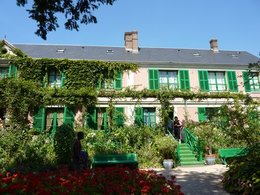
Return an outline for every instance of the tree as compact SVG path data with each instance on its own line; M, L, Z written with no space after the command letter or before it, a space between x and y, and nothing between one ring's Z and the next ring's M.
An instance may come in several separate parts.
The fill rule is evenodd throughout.
M65 16L66 20L65 24L65 29L70 30L79 30L79 23L86 25L90 23L97 23L97 18L91 13L98 9L101 4L112 5L117 0L33 0L31 9L27 9L30 18L31 18L37 22L38 29L36 30L35 34L39 36L46 41L47 37L47 33L56 30L56 28L59 28L57 14L61 13ZM17 0L17 5L23 7L28 4L28 0Z
M243 103L243 102L235 100L233 105L224 105L220 108L219 112L216 113L216 117L212 119L211 124L221 129L224 134L225 134L225 138L230 138L232 143L237 142L248 147L253 146L260 141L259 135L260 129L260 113L258 109L260 103L254 102L249 99Z

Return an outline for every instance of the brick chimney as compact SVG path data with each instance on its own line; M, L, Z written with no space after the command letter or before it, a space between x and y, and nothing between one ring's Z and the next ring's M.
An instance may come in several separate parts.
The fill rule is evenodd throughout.
M138 45L138 31L134 31L130 32L125 32L124 38L125 42L125 50L128 51L132 52L133 53L138 53L139 50Z
M210 43L210 48L214 53L218 53L219 52L218 45L218 40L216 39L211 39L209 43Z

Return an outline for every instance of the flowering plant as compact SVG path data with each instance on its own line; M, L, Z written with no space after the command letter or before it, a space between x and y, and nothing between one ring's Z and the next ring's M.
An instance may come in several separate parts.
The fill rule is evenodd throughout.
M46 195L51 194L134 194L173 194L179 195L183 194L180 190L180 186L175 183L175 176L172 176L170 180L167 180L164 176L156 174L156 171L135 170L124 167L108 167L106 168L98 168L80 171L71 171L66 168L59 169L54 171L46 172L22 174L20 173L7 173L4 175L0 175L0 194L10 193L11 194L42 194Z

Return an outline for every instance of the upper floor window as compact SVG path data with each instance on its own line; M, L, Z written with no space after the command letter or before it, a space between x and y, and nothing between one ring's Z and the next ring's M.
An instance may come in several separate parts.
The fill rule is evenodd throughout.
M148 71L149 77L149 89L174 89L189 90L190 88L189 74L188 70L163 70L153 69L149 69L149 73Z
M17 67L11 64L12 65L10 65L6 67L0 67L0 79L10 77L16 77L17 73Z
M178 72L176 71L159 71L159 82L160 88L165 89L178 89Z
M115 79L113 80L107 80L99 81L98 85L98 89L103 89L107 90L111 89L120 90L122 89L122 74L121 72L117 72L115 76Z
M51 69L49 72L48 77L48 85L52 87L62 87L64 78L64 74L59 71L60 70L55 69Z
M243 76L245 91L247 92L254 91L258 91L259 93L260 89L260 76L258 72L251 72L249 75L249 72L243 72Z
M0 79L8 77L9 69L8 67L0 67Z
M226 88L225 73L223 72L208 72L209 80L209 90L212 91L224 91L228 90Z
M225 71L227 72L219 71L206 71L200 70L199 72L198 70L199 82L199 83L201 91L226 91L228 90L232 92L236 92L238 91L238 87L236 73L235 71Z

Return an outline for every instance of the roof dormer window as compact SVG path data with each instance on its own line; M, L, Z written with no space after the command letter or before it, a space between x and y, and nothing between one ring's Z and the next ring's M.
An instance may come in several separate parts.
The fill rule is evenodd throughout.
M57 48L56 53L64 53L65 51L65 49L58 49Z
M105 52L108 54L113 54L115 52L111 49L109 49Z

